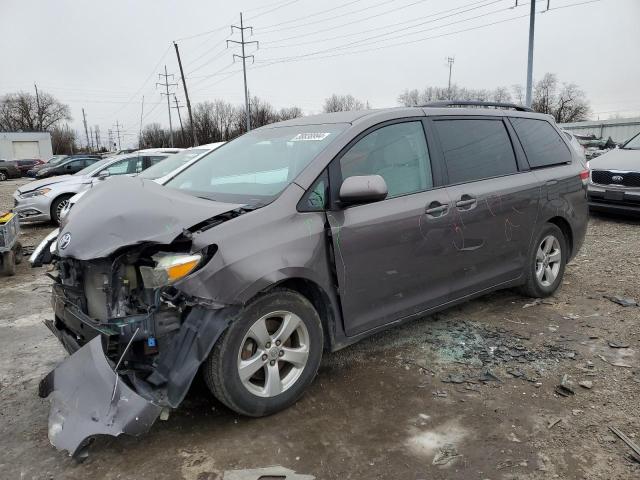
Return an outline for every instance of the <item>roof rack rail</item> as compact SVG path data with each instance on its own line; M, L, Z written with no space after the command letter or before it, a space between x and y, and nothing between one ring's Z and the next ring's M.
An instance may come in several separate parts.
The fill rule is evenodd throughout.
M476 101L464 101L446 100L444 101L432 101L420 106L423 107L444 107L467 106L484 107L507 108L514 109L518 111L529 112L534 112L531 108L511 103L494 102Z

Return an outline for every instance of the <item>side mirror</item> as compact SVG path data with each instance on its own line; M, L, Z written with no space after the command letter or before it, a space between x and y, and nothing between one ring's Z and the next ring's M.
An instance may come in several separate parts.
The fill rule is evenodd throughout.
M339 195L340 201L344 204L369 203L385 199L388 193L388 189L385 180L379 175L368 175L366 176L352 176L345 179L340 188Z
M103 180L110 176L110 174L108 170L104 170L99 172L98 177L99 180Z

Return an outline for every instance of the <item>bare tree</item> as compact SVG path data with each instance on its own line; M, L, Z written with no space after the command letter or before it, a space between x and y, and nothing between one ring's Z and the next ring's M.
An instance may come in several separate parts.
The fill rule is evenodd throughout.
M278 114L279 121L282 121L302 117L303 115L302 108L293 106L295 107L281 108Z
M590 111L589 104L585 94L575 83L564 83L560 84L555 74L550 73L546 73L543 78L535 83L532 101L532 109L537 112L549 114L553 116L558 123L563 123L579 121L587 119Z
M368 102L366 103L359 100L350 94L344 95L338 95L334 94L325 99L323 111L327 113L333 112L357 110L362 110L369 107Z
M54 126L51 130L50 129L53 153L56 155L63 154L73 154L77 151L76 140L76 134L74 130L71 130L68 125L63 126Z
M68 106L60 102L51 95L46 93L40 93L38 101L34 95L25 92L9 93L0 99L0 130L7 131L47 131L64 121L71 121L70 111Z
M168 141L169 134L168 130L163 129L159 123L152 123L144 127L142 131L142 145L146 148L159 148L169 144L169 139Z

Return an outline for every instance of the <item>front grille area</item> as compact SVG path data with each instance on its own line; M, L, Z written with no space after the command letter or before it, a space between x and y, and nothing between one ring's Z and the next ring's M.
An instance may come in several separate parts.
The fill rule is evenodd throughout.
M603 170L593 170L591 175L593 183L604 185L616 185L632 187L640 187L640 173L636 172L626 172L622 173ZM621 177L621 179L617 178L613 177Z

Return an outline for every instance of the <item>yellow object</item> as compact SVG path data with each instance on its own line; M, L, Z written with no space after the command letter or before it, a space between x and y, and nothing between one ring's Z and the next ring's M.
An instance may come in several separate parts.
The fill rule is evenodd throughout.
M173 283L183 278L195 269L203 257L199 254L194 254L190 255L186 254L167 254L158 259L157 263L156 270L163 270L166 272L167 278L169 284Z
M7 212L1 215L0 216L0 224L5 224L9 222L15 215L15 214L11 212Z

